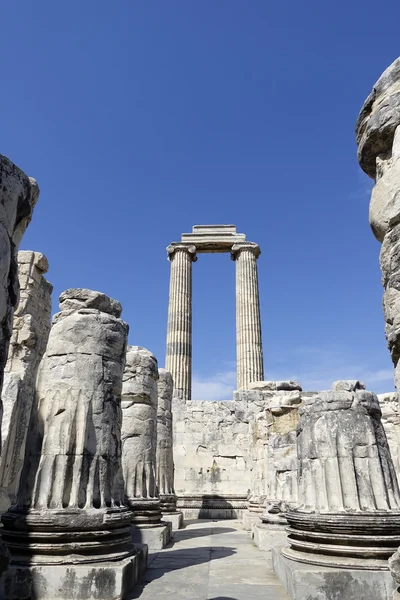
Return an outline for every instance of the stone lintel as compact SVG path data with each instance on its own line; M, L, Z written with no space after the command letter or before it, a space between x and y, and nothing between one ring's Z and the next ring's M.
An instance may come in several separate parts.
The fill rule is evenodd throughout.
M187 243L194 244L198 253L217 253L230 252L233 245L239 242L245 242L246 238L245 234L237 233L235 225L195 225L192 229L192 233L183 233L181 237L181 243Z

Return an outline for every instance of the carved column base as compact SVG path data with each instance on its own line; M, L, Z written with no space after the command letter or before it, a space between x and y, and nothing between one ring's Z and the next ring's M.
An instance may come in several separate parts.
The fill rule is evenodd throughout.
M160 504L160 500L158 498L148 499L139 498L141 499L127 499L126 502L131 512L131 522L135 525L148 525L148 526L160 524L162 516Z
M2 540L1 536L0 538L0 576L7 569L9 562L9 557L10 559L9 553L6 546Z
M140 574L144 571L147 559L147 554L143 549L140 552L127 558L105 562L93 562L86 564L69 564L51 565L47 564L24 566L11 563L9 568L0 581L0 597L9 600L20 600L24 598L39 600L70 600L75 597L84 600L95 600L102 598L113 600L130 597L134 586L138 581Z
M45 510L33 510L11 509L2 516L3 527L3 540L11 555L11 564L80 564L123 559L134 554L135 550L131 540L131 511L127 508L118 508L81 510L77 509Z
M160 494L160 507L163 514L165 513L169 514L170 513L176 512L177 508L177 498L175 494L169 494L171 495L164 494Z
M316 565L363 569L388 570L388 559L396 550L400 541L400 512L353 513L319 514L294 511L289 511L286 515L289 526L287 530L290 547L282 550L283 556L301 562Z

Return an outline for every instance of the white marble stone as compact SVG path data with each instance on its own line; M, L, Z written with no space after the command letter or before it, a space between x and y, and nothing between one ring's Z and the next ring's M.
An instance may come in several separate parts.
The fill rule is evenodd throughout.
M2 395L4 410L2 429L2 455L0 461L0 512L4 512L15 500L25 452L25 443L35 390L35 384L38 367L46 348L51 322L51 299L52 285L43 277L48 269L47 259L40 252L20 251L18 255L18 274L20 286L20 301L13 318L13 329L5 371Z

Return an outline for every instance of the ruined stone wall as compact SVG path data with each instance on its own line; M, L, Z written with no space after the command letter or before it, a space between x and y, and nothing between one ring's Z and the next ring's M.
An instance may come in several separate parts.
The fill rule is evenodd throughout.
M175 491L178 497L178 506L184 513L185 518L206 517L218 518L241 517L249 498L261 498L267 495L268 469L268 432L271 425L271 421L268 408L271 402L271 391L251 390L235 392L233 401L190 401L185 403L175 399L173 407L175 480ZM293 433L298 420L293 418ZM294 433L292 437L294 445L295 439Z
M379 403L382 413L382 422L387 438L394 465L398 478L400 475L400 409L398 395L396 392L388 392L390 393L379 394L378 397Z

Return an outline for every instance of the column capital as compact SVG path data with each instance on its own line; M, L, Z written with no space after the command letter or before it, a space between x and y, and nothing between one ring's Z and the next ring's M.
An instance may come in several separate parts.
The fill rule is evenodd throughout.
M261 252L260 248L258 244L253 242L238 242L232 246L231 251L231 259L235 261L239 253L243 250L250 250L254 255L256 259L260 256Z
M197 261L196 251L196 247L192 244L188 244L177 242L173 242L166 248L168 255L168 260L171 261L176 251L180 251L187 252L191 259L193 263Z

